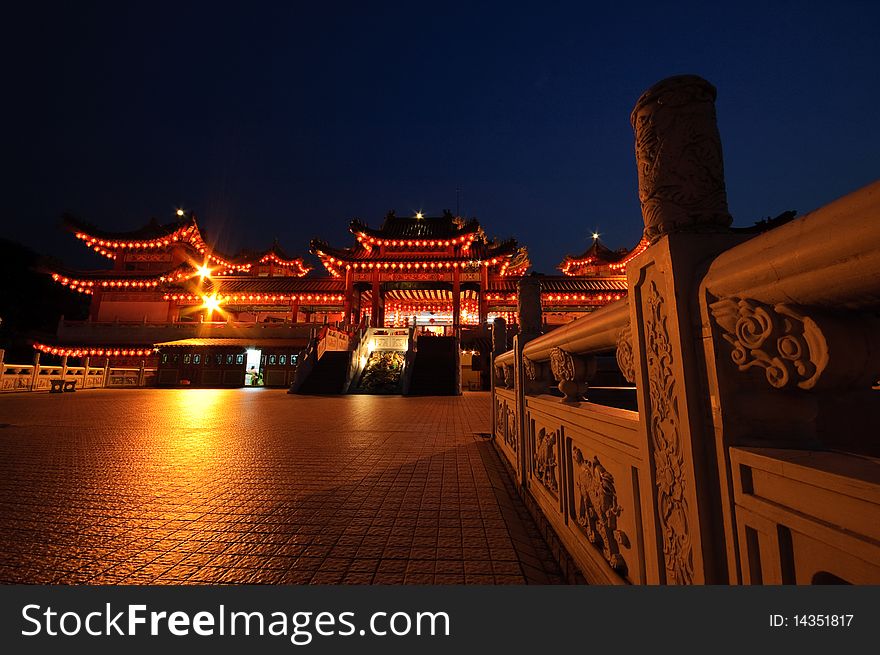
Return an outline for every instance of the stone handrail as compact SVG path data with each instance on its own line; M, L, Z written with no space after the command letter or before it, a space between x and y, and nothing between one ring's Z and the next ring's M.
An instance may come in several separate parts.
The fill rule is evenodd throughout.
M716 297L740 296L752 298L768 304L790 303L820 307L853 309L877 307L880 302L880 189L878 181L779 227L755 237L721 254L713 261L702 285Z

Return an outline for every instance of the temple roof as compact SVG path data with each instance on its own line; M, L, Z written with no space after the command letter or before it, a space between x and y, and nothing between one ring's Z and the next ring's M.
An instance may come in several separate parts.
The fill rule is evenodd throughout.
M350 226L351 233L382 239L424 239L445 240L480 231L479 222L474 218L468 220L458 217L447 211L440 217L424 217L420 215L409 217L399 217L392 211L386 215L382 227L378 229L371 228L358 219L352 220Z
M412 261L416 258L420 261L458 261L483 260L515 254L519 248L515 239L489 243L482 241L474 241L468 250L462 253L451 254L445 250L411 252L407 251L386 250L383 254L378 248L370 249L358 246L343 248L336 248L331 246L323 240L312 239L310 249L313 254L330 256L342 261Z
M219 292L224 293L252 293L256 294L277 293L342 293L344 289L344 283L341 279L333 278L266 277L242 276L224 276L205 279L201 284L201 290L205 293ZM183 288L190 286L180 282L176 287Z
M627 291L626 277L621 275L613 277L583 278L564 276L538 276L542 292L555 293L579 293L617 291ZM496 279L489 282L488 292L503 292L516 293L518 279Z
M62 217L62 225L71 232L80 232L96 238L113 241L118 240L128 241L133 240L137 241L157 239L172 235L179 230L196 226L194 214L184 215L177 220L161 225L156 218L151 218L147 224L134 230L119 232L104 230L88 222L65 213Z
M640 253L647 247L648 243L643 239L631 250L624 248L612 250L603 244L596 234L587 250L576 256L566 255L558 267L565 275L573 276L578 275L577 270L585 266L596 267L608 266L613 269L619 269L622 275L625 271L625 264L631 259Z
M595 237L589 247L582 253L576 256L566 255L563 260L563 263L570 261L581 261L590 260L596 263L612 263L618 261L627 253L627 249L612 250L605 246L598 237Z

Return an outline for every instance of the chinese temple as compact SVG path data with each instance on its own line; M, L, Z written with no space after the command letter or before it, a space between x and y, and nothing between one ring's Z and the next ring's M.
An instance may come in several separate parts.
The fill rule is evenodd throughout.
M82 244L108 259L112 265L102 270L72 271L56 265L46 270L57 283L92 297L89 321L61 321L55 344L37 343L34 348L49 355L102 360L115 366L156 365L159 385L236 386L259 383L268 386L292 386L300 358L331 330L352 352L369 327L373 344L390 329L409 329L411 337L426 336L455 339L455 349L472 357L470 389L487 384L489 326L497 317L517 326L517 283L531 267L526 249L514 239L489 240L477 219L465 219L445 211L441 216L387 214L380 227L373 228L357 218L349 224L355 243L339 247L315 238L309 248L325 271L314 270L302 257L289 256L276 241L267 250L225 254L209 244L193 214L178 210L175 220L163 225L155 219L140 229L125 233L109 232L68 216L63 223ZM610 251L596 236L584 254L566 257L559 267L563 275L538 275L545 330L561 325L626 294L625 264L645 247L642 242L633 250ZM443 350L438 341L422 350Z

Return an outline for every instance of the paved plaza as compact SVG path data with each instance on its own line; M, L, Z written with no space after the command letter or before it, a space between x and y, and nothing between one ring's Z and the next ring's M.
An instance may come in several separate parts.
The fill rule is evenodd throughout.
M488 393L467 393L461 397L295 396L269 389L85 390L71 394L21 393L0 396L0 583L62 584L543 584L563 582L558 567L517 495L491 443L477 433L489 433L490 402Z

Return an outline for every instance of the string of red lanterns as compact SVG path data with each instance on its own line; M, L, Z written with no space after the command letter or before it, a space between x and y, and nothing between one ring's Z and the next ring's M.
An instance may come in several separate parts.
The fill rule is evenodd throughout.
M143 357L151 355L159 351L157 348L151 347L146 348L142 346L127 347L105 346L55 346L39 343L34 343L33 348L42 353L61 356L86 357L87 356L122 356L126 357L137 356Z

